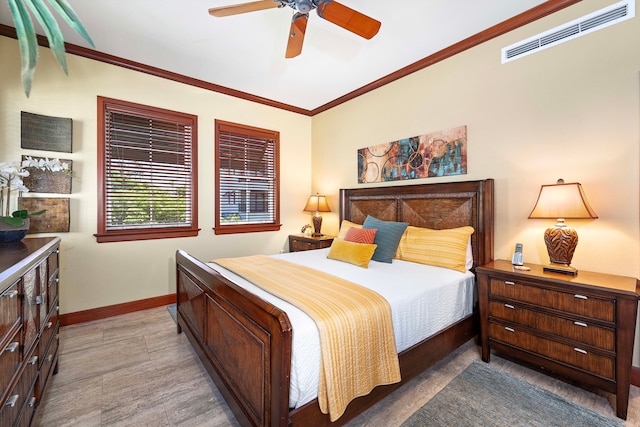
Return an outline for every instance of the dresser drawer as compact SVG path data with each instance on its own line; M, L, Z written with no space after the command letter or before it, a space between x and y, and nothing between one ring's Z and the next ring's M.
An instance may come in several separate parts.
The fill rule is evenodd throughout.
M39 353L41 357L40 365L42 365L45 363L45 359L50 356L55 352L54 341L57 342L57 338L59 333L59 329L58 312L54 310L51 315L45 326L41 335L41 338L39 342Z
M496 279L491 277L489 291L491 295L499 296L510 299L537 305L543 307L605 321L615 323L615 301L609 299L599 298L583 293L563 292L544 288L527 284L522 282Z
M12 382L20 367L22 359L21 344L22 328L19 328L11 337L7 344L0 354L0 393L6 390Z
M29 427L33 418L37 404L36 388L34 383L31 389L28 394L25 402L21 412L18 419L13 427Z
M502 319L513 323L517 323L528 327L574 340L610 351L615 351L615 330L611 328L601 327L582 320L576 320L552 315L537 311L532 310L513 304L507 303L500 301L490 301L489 308L489 315L494 318Z
M11 391L3 407L0 417L0 427L18 425L17 421L23 407L29 404L29 401L33 401L34 406L33 394L35 382L38 374L38 368L37 357L32 353L29 357L28 361L23 365L23 369L19 378L15 386Z
M39 342L39 345L42 350L45 350L54 334L57 333L59 318L58 314L58 310L53 310L49 315L49 317L43 322L43 326ZM42 351L40 355L44 354Z
M515 325L506 326L498 323L490 322L489 331L489 339L502 342L540 355L581 369L610 380L615 379L615 358L589 352L584 349L549 340L521 330Z
M16 282L0 294L0 343L2 342L6 334L13 328L15 324L19 322L19 314L20 302L18 286L20 282Z
M51 374L52 374L52 370L57 362L59 346L58 331L57 327L54 332L55 334L46 349L41 353L42 355L39 380L38 395L42 396L44 392Z
M310 242L298 240L293 238L290 242L290 251L294 252L297 251L302 251L318 249L318 244L314 242Z
M19 394L10 394L10 400L4 406L0 408L0 427L12 427L15 423L20 413L20 407L18 404Z
M331 246L334 239L332 236L312 237L301 235L289 235L289 251L292 252L312 250L327 248Z

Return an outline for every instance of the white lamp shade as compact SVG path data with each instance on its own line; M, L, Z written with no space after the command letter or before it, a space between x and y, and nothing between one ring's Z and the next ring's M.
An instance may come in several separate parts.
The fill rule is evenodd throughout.
M549 185L542 185L536 204L529 216L530 219L594 219L598 218L589 204L580 183L565 183L559 179L557 184Z
M317 194L309 196L308 202L303 210L311 212L331 212L327 201L326 196Z

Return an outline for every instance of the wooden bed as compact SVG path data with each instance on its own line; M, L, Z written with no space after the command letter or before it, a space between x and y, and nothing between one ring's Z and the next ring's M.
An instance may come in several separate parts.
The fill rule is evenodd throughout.
M177 307L178 333L184 331L200 359L240 423L247 426L337 426L345 423L444 357L477 334L478 322L475 313L399 354L402 382L387 386L379 386L370 393L351 402L343 416L332 424L328 416L321 413L316 400L296 409L289 410L289 381L292 345L292 330L287 314L218 274L215 270L181 250L176 253L177 275ZM362 224L368 214L385 221L403 221L415 226L442 229L470 225L476 230L471 239L475 266L493 261L493 179L477 181L346 189L340 191L340 218Z

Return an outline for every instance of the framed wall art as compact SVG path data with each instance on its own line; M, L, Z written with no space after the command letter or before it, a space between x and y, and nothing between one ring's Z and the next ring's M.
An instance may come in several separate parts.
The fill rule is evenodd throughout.
M23 197L22 202L23 208L30 212L37 212L41 210L46 210L43 214L31 216L30 221L29 234L40 233L50 233L69 232L70 226L70 217L69 212L70 198L57 198Z
M25 112L21 112L21 148L49 151L63 152L72 153L72 119L48 116Z
M35 168L26 168L29 172L29 176L23 178L23 183L31 192L38 193L71 194L72 190L72 178L73 164L72 160L63 159L59 159L61 163L66 163L68 166L68 171L59 171L55 172L48 170L42 170ZM30 156L37 161L43 159L42 157ZM22 161L26 160L28 156L22 155Z
M421 178L467 174L467 133L466 126L460 126L455 128L412 137L364 148L358 150L358 183L364 183L416 179Z

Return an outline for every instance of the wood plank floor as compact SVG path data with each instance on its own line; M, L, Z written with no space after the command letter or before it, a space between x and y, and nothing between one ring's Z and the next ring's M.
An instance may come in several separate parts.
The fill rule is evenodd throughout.
M61 328L60 337L59 373L54 376L37 414L34 425L44 427L80 426L84 427L101 426L194 426L231 427L239 425L196 357L184 334L177 335L174 323L165 307L153 309ZM479 349L470 341L445 359L348 424L348 427L397 427L473 361L480 358ZM526 380L537 384L578 403L611 417L616 416L611 404L616 399L605 393L599 394L588 392L514 364L492 355L491 364ZM632 386L627 427L640 426L640 389Z

